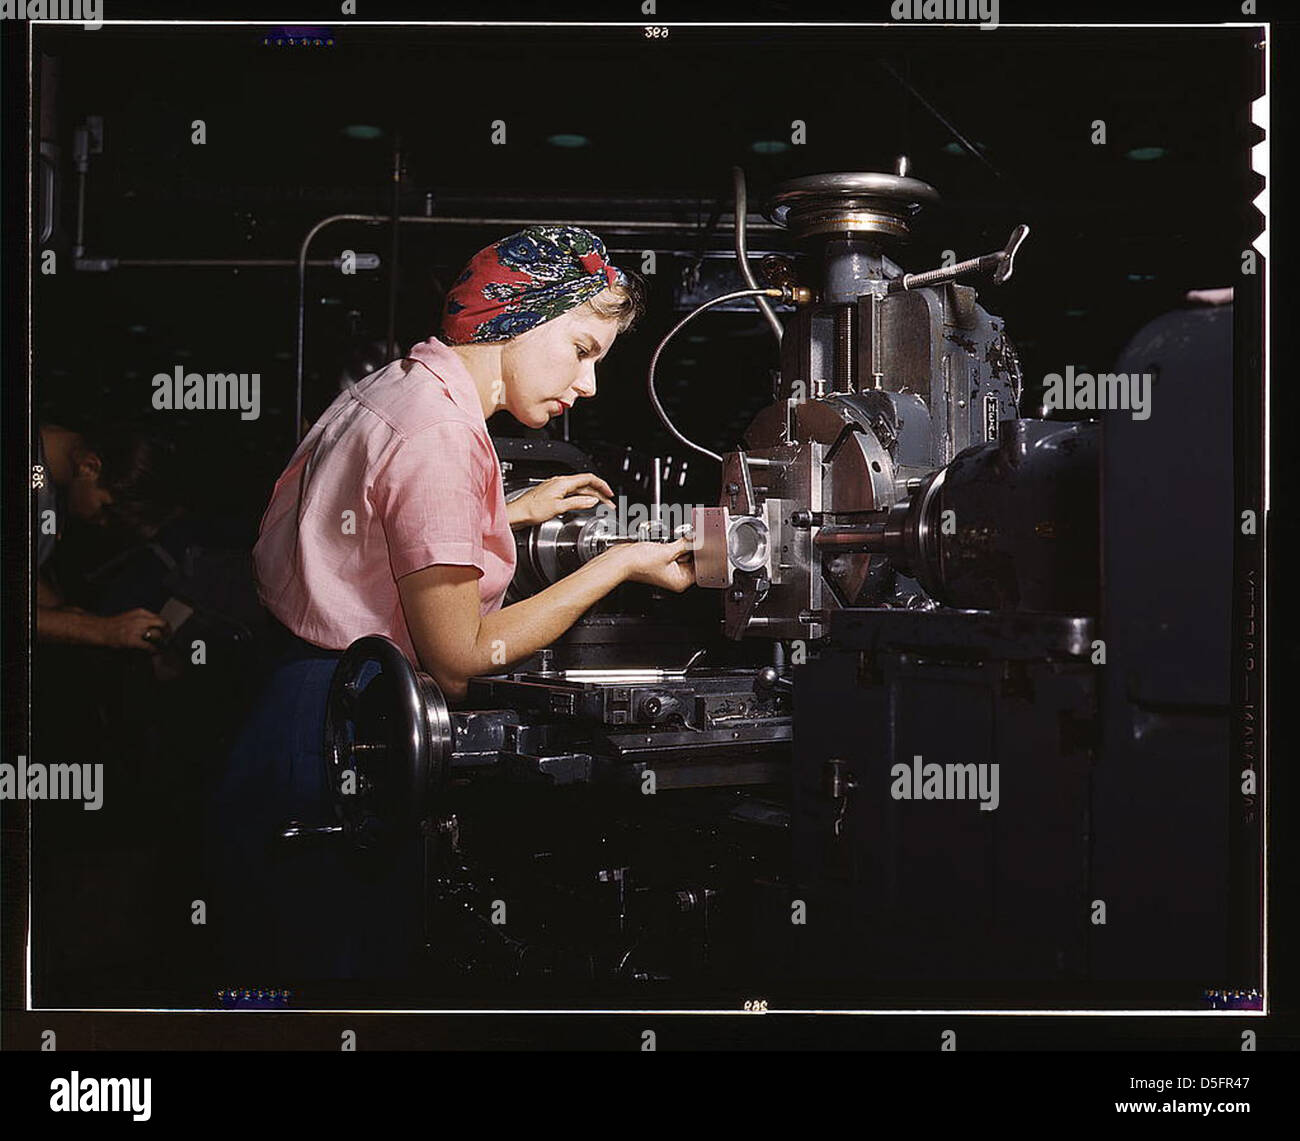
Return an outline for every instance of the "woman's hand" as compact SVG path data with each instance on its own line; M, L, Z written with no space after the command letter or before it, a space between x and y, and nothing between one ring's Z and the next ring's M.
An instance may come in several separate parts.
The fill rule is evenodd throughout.
M533 487L506 504L511 528L539 524L565 512L593 507L602 502L613 510L612 490L607 483L592 473L553 477Z
M643 541L612 547L604 557L611 557L619 561L625 581L642 583L681 593L696 582L691 542L688 538L684 538L669 542Z

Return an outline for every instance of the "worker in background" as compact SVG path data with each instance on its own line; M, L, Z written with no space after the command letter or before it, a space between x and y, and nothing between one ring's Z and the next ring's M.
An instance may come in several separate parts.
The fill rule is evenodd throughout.
M154 652L167 635L167 623L157 613L138 607L113 615L96 615L68 604L47 566L69 517L93 526L118 528L135 539L148 540L178 509L172 498L171 474L164 443L130 425L109 425L80 432L50 422L39 426L33 482L35 505L37 636L39 641Z

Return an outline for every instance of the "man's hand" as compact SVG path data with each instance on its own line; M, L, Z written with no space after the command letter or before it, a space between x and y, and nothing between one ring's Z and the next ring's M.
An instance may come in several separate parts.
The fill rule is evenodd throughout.
M510 526L514 528L542 523L564 512L589 508L602 503L614 509L613 492L608 483L591 473L582 473L573 475L553 477L531 488L509 502L507 506Z
M159 615L142 608L107 617L97 616L76 607L57 607L37 606L37 634L40 641L77 645L130 649L156 652L170 632L166 621Z
M155 653L169 632L167 622L160 616L141 607L120 614L99 619L98 644L106 647L145 650Z

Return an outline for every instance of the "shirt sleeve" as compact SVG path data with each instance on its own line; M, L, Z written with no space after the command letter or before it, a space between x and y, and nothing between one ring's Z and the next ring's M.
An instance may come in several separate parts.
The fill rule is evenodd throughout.
M487 483L492 467L483 452L484 444L468 424L445 420L399 442L377 472L372 487L372 500L385 533L391 569L395 579L435 564L472 566L485 573L482 531Z

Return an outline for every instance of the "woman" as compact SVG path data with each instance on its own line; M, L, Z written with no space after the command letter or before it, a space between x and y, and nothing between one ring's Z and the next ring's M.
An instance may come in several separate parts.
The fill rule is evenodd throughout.
M284 979L404 973L412 967L418 939L418 851L397 853L382 873L360 871L340 841L275 841L288 821L330 822L320 742L330 677L340 652L361 635L387 635L455 701L465 697L469 677L502 671L553 642L597 601L623 582L636 581L680 592L695 582L687 540L613 546L546 590L506 608L500 604L516 567L512 528L539 523L565 511L611 502L611 487L591 473L550 479L508 503L485 420L501 408L534 429L596 391L595 367L642 306L635 281L608 262L600 238L578 227L531 226L483 249L471 260L446 298L440 339L431 338L340 394L306 436L275 486L253 554L260 598L283 629L271 676L231 755L210 822L209 851L214 865L217 911L231 968L284 971Z

